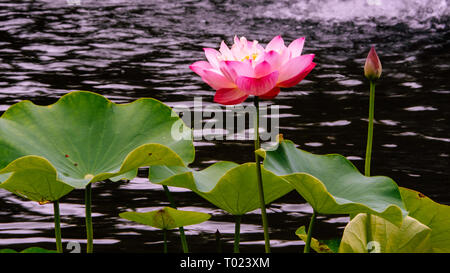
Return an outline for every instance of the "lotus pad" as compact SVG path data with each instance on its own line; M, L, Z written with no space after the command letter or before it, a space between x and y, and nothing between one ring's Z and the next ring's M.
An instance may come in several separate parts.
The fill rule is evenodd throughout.
M170 186L188 188L218 207L234 215L241 215L259 208L260 203L258 193L256 171L256 167L255 163L248 163L240 165L230 162L218 162L201 171L196 171L186 167L158 166L151 166L149 180L154 183ZM289 192L293 189L291 185L273 174L262 169L263 185L266 205Z
M367 214L359 214L349 222L345 229L339 250L340 253L365 253L369 252L380 253L424 253L431 252L431 242L430 238L431 232L430 228L411 217L407 216L399 228L385 219L374 215L371 216L371 235L369 240L367 234Z
M409 214L408 215L416 219L431 229L431 246L433 252L450 253L450 206L437 203L419 192L404 188L400 188L401 194Z
M0 253L58 253L57 251L53 250L49 250L38 247L32 247L28 248L19 252L15 250L11 249L0 249Z
M272 173L281 177L293 185L296 190L313 208L317 212L321 214L355 214L363 212L375 214L390 220L397 225L401 224L403 218L406 214L398 187L394 181L387 177L367 177L361 174L351 162L341 155L316 155L296 148L292 141L282 140L275 150L267 151L261 149L256 152L264 158L264 168Z
M39 202L56 200L74 188L82 188L90 183L111 178L131 178L135 176L138 168L151 165L183 165L193 161L194 151L190 130L182 123L180 118L167 106L155 99L140 99L132 103L119 105L111 102L102 96L91 92L77 91L61 97L55 104L47 106L38 106L28 101L22 101L10 107L0 118L0 186L13 192ZM172 137L172 131L184 134Z
M163 208L158 210L143 213L133 212L126 212L119 214L120 217L129 220L146 225L161 229L169 230L175 228L197 224L207 221L211 216L205 213L179 210L168 207Z

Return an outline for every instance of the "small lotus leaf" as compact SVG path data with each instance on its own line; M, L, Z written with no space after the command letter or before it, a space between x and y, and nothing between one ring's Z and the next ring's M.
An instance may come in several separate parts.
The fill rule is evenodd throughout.
M169 207L165 207L158 210L143 213L135 212L124 212L119 214L120 217L128 220L160 229L168 230L177 228L201 223L207 221L211 216L208 214L199 212L178 210Z
M324 241L318 240L314 238L311 238L311 240L310 247L315 251L318 253L333 253L337 252ZM307 241L307 235L306 231L305 226L301 226L301 227L297 229L295 233L299 238L305 242ZM329 243L334 243L335 241L330 239Z

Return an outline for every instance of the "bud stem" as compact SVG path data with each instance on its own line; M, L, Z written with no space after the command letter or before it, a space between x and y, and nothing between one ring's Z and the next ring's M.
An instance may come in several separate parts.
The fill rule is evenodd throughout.
M370 96L369 115L369 119L368 132L366 152L365 165L365 176L370 176L371 155L372 151L373 133L374 114L375 92L375 81L371 80L370 81ZM367 244L373 240L372 238L371 219L371 214L367 214L366 227Z
M365 163L365 174L366 176L370 176L371 155L372 153L373 132L374 114L375 92L375 82L371 80L370 83L370 96L369 117L368 133L367 142L366 152Z

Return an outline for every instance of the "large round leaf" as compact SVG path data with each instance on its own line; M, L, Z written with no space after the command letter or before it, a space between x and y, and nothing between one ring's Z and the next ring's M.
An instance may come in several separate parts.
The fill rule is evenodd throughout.
M256 167L255 163L248 163L240 165L232 162L218 162L201 171L196 171L186 167L158 166L152 166L150 169L150 174L149 178L151 182L164 185L187 188L195 192L216 206L234 215L241 215L259 208L260 206L258 192L256 172ZM268 204L289 192L293 189L291 185L273 174L262 169L262 176L265 200L266 204Z
M282 140L274 150L266 151L261 149L256 152L264 158L264 168L290 182L298 192L319 214L354 214L362 212L371 213L385 218L399 225L406 214L398 187L394 181L387 177L367 177L361 174L351 162L344 157L336 154L328 155L316 155L296 148L292 141Z
M431 228L431 244L433 252L450 253L450 206L437 203L419 192L404 188L400 188L401 193L407 210L408 210L408 215L418 220L425 225Z
M47 106L38 106L28 101L23 101L10 107L0 118L0 182L0 186L39 202L55 200L67 193L72 187L81 188L90 183L110 178L115 179L124 177L129 179L135 176L139 167L154 165L182 165L192 162L194 157L194 150L190 131L169 107L154 99L140 99L132 103L118 105L95 93L80 91L70 93L60 98L55 104Z
M158 210L143 213L135 212L126 212L118 214L122 218L139 223L150 226L160 229L170 230L175 228L197 224L201 223L208 220L211 216L208 214L199 212L178 210L169 207L165 207Z
M369 238L367 231L367 226L368 214L359 214L349 222L344 231L343 237L339 249L339 253L365 253L369 252L382 253L424 253L431 252L431 242L430 237L431 233L431 229L426 226L415 219L411 217L407 216L400 227L395 225L383 218L372 215L370 221L371 233Z

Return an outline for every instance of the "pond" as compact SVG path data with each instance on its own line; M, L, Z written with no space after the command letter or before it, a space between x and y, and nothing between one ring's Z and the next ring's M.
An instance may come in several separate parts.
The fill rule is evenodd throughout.
M314 53L317 66L299 85L282 91L272 102L280 106L280 132L305 150L318 154L339 153L351 160L359 170L363 170L367 129L369 86L363 75L363 65L371 45L375 45L383 66L383 73L376 90L374 145L372 159L372 174L390 176L401 186L418 190L438 202L450 205L449 157L450 153L450 120L448 75L450 66L450 8L445 0L366 0L227 1L199 0L184 1L59 0L0 1L0 109L1 113L14 103L26 99L41 105L53 103L62 95L73 90L87 90L99 93L118 103L130 102L142 97L153 97L171 106L193 106L194 97L202 97L204 105L213 104L214 91L189 69L189 65L204 58L203 47L218 48L222 39L230 45L235 34L265 44L278 34L288 43L299 37L306 37L304 53ZM142 169L136 179L130 181L96 183L93 188L93 213L95 252L162 252L162 232L120 218L118 214L129 209L144 211L169 205L161 187L148 182L146 170ZM28 201L2 190L0 194L0 248L22 249L32 246L54 248L53 211L51 204L43 205ZM221 233L224 251L232 252L234 227L233 217L216 208L192 192L172 187L178 207L212 214L211 220L185 229L191 252L216 252L216 230ZM297 228L308 223L312 210L295 191L267 206L273 252L301 252L303 244L294 233ZM219 160L227 160L241 163L253 161L251 140L203 140L196 140L196 158L192 166L201 169ZM64 246L70 241L85 243L83 190L76 190L61 200L62 235ZM264 252L264 243L259 210L243 216L241 230L241 252ZM341 236L349 217L339 216L319 216L316 231L325 239ZM180 252L179 239L175 231L169 234L169 252Z

